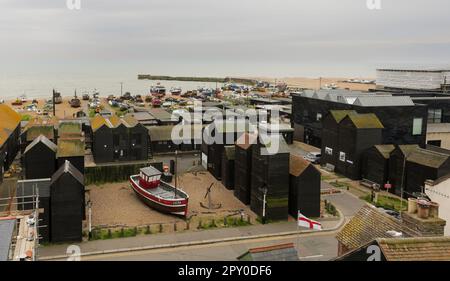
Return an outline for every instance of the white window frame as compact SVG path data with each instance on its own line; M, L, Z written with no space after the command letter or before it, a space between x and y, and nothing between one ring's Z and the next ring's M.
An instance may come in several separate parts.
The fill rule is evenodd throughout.
M333 154L333 149L328 147L325 147L325 154L328 155L332 156Z
M413 120L412 135L416 136L418 135L422 135L423 131L422 129L423 125L423 118L414 118ZM415 123L417 122L420 122L420 124ZM419 130L420 128L420 132Z
M345 162L346 160L346 153L341 151L339 155L339 159L340 161Z

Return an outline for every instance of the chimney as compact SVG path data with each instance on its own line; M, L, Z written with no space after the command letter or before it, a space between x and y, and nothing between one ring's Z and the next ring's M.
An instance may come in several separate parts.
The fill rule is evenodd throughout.
M402 212L402 219L404 224L409 228L417 232L419 236L444 236L444 229L447 222L439 217L439 204L428 200L424 198L408 198L408 208L407 212Z

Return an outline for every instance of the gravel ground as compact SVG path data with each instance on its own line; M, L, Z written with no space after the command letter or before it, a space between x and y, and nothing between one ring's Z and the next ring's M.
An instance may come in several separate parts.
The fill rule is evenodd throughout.
M93 226L111 226L115 225L136 226L152 224L165 224L183 221L183 219L175 216L164 214L150 208L139 200L127 182L97 186L93 185L89 186L90 194L90 198L92 202L92 214ZM178 185L190 195L188 217L193 217L196 221L199 218L222 218L228 215L239 213L239 210L243 209L245 214L250 216L254 222L256 215L246 206L233 196L233 191L227 189L211 175L207 172L203 172L196 175L192 174L185 174L179 178ZM215 184L212 188L211 196L213 205L221 205L219 209L210 210L203 207L200 204L208 205L208 201L204 199L207 189L213 181Z

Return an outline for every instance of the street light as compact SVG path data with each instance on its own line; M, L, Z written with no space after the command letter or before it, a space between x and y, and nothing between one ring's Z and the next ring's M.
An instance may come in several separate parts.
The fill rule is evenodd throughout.
M262 218L262 224L265 224L266 222L266 199L268 190L266 184L264 183L262 187L260 189L261 192L263 192L263 201Z

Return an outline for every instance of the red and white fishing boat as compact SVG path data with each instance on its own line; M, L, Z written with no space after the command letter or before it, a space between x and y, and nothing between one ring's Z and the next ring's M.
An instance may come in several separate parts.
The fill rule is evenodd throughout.
M189 197L187 193L161 180L162 173L154 167L150 166L145 168L140 169L140 174L130 176L130 183L137 196L148 206L162 212L177 215L186 216L187 214Z

